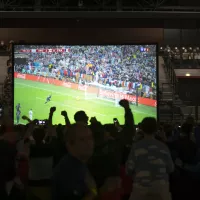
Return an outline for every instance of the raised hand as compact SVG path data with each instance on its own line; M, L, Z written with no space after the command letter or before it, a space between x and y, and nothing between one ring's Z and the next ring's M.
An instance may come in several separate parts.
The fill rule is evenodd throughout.
M129 101L125 99L121 100L120 99L119 105L126 109L127 108L129 108Z
M29 118L27 116L23 115L22 118L24 120L29 120Z
M56 107L51 107L50 109L50 113L54 113L56 111Z
M67 116L67 112L65 111L61 111L61 115L65 117Z

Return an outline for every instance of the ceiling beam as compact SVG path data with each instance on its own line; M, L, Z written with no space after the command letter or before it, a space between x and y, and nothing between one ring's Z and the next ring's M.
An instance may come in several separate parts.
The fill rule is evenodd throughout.
M7 12L5 11L1 11L1 13L0 17L6 19L12 18L19 19L53 19L51 18L58 19L166 19L164 20L170 19L174 19L178 20L182 19L196 19L194 20L200 19L200 12L194 12L168 11L147 11L143 12L139 11L125 12L109 12L103 11L99 12L89 11L59 11L45 11L41 12L37 11L33 12L25 12L27 11L19 12L11 11Z

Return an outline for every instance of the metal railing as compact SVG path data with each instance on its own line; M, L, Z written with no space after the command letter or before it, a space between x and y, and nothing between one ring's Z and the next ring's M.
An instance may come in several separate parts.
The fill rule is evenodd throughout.
M177 91L178 80L176 76L173 64L170 58L171 57L166 56L168 57L163 57L164 61L165 65L164 63L164 68L166 72L170 82L172 88L174 93L174 95Z

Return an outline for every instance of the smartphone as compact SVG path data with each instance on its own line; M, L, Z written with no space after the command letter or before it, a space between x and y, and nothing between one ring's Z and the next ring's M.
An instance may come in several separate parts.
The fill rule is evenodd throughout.
M44 120L38 120L37 123L37 125L45 125L46 123L46 121Z
M114 118L113 121L115 126L119 127L120 126L119 122L117 118Z
M113 120L114 124L117 123L119 123L117 118L114 118Z

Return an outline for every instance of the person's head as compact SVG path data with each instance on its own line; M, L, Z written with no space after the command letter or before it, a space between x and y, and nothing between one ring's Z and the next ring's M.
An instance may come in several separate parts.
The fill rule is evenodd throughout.
M91 131L86 125L80 124L73 124L68 130L65 137L66 141L66 145L68 152L83 162L85 162L92 156L94 147L94 143L93 136Z
M38 127L34 129L33 134L32 134L34 139L36 143L42 143L43 140L45 136L45 131L44 127L40 126L42 127Z
M141 130L142 128L142 123L138 123L138 129Z
M182 134L186 135L184 136L189 136L192 131L192 126L193 128L192 124L187 123L183 123L182 127L181 125L181 130Z
M147 117L143 119L141 126L143 131L145 135L154 135L157 131L157 122L155 118L151 117Z
M89 118L88 117L84 111L79 111L75 113L74 118L75 122L78 123L88 124L88 120Z

